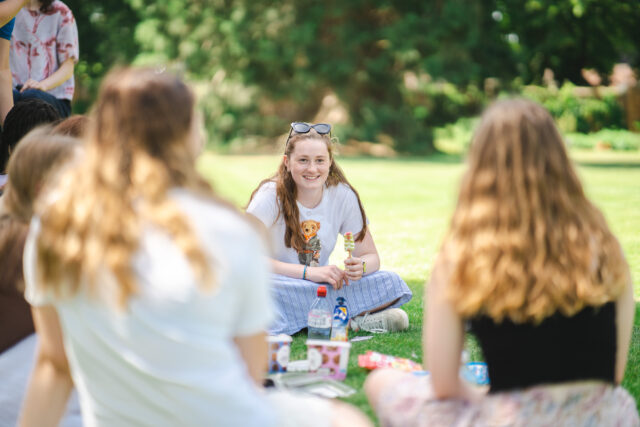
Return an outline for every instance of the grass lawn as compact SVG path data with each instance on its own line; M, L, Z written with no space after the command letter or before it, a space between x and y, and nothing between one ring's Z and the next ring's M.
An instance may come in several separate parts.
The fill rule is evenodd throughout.
M423 285L429 276L431 266L453 210L459 182L464 166L461 159L455 156L440 155L429 158L386 159L352 158L338 159L350 181L359 192L371 223L371 230L380 254L383 268L400 274L415 294L412 301L404 306L410 318L410 329L403 333L377 335L371 340L353 343L346 383L360 391L347 400L364 410L370 417L375 418L361 389L367 372L357 366L357 355L372 350L418 361L422 360L421 338L423 307ZM578 164L578 170L589 196L604 213L613 231L619 238L627 256L635 283L636 317L630 355L624 385L632 394L640 408L640 293L640 189L640 153L621 153L573 152L572 156ZM214 185L218 192L239 206L245 205L251 192L259 181L274 172L280 160L278 156L220 156L206 152L200 159L199 168ZM296 334L292 349L292 360L305 358L304 334ZM344 254L340 239L331 259L334 264L341 265ZM473 361L482 357L472 339L468 339L467 344Z

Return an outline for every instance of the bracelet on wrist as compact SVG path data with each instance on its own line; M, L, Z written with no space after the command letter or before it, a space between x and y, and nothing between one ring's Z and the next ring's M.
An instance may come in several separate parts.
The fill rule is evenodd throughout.
M307 265L304 265L303 273L302 278L304 281L306 278Z

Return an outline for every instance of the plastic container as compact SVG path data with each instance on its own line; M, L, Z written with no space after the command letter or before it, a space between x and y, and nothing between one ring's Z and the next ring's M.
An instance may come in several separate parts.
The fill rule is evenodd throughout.
M334 309L333 313L331 333L331 341L348 341L348 326L349 318L348 309L345 302L345 298L341 297L337 297L337 304Z
M470 362L465 364L461 368L461 377L465 380L472 384L481 386L490 384L488 373L488 368L486 363L480 362Z
M338 380L344 380L346 376L349 358L351 343L339 341L311 340L306 341L307 349L307 359L309 362L309 373L317 372L326 378L330 378Z
M292 340L291 336L284 334L266 337L268 345L268 369L269 373L287 372L287 368L290 356L290 347Z
M317 297L310 309L308 316L308 339L330 340L331 326L333 314L332 310L326 298L326 288L324 285L320 285L317 290Z

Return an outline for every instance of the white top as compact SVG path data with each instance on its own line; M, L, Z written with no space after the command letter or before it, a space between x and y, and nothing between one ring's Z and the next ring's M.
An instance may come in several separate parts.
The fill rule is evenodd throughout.
M35 245L41 226L36 217L32 222L24 253L26 298L33 305L53 304L59 315L72 376L80 397L85 426L142 425L156 426L197 425L242 426L271 426L276 424L274 409L270 408L252 382L232 338L254 334L264 330L272 318L272 309L268 292L268 269L263 245L255 231L236 213L184 190L174 190L171 194L196 230L218 280L218 289L212 293L202 291L181 251L164 232L150 226L143 233L138 252L132 260L141 294L131 298L125 311L115 310L82 292L67 299L60 299L36 287ZM112 275L105 273L100 279L100 290L106 293L113 284Z
M350 231L356 236L363 228L362 218L356 195L348 185L342 183L335 186L324 187L322 198L320 202L316 207L309 209L298 203L301 227L305 228L311 233L304 233L311 251L320 246L318 265L327 265L331 253L335 247L338 233L343 235ZM292 248L287 248L284 243L284 236L286 228L283 215L279 215L280 204L277 199L275 182L266 182L255 194L247 209L247 213L254 215L269 229L275 257L279 261L290 263L303 264L304 255L300 255Z

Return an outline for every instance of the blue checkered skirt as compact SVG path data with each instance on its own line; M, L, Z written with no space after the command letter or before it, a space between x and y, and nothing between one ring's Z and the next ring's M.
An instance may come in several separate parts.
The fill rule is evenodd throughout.
M344 297L351 317L367 311L372 310L397 299L391 307L399 307L412 299L412 293L405 282L396 273L387 271L377 271L336 291L330 285L326 285L327 289L327 298L331 306L335 305L337 297ZM284 333L291 335L307 327L307 318L309 309L316 297L317 288L320 284L308 280L296 279L272 273L271 280L271 292L275 307L275 318L268 331L271 335Z

